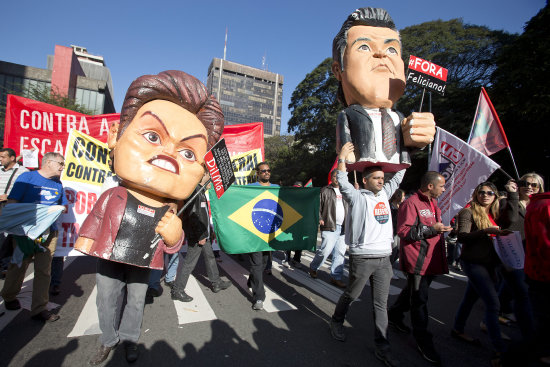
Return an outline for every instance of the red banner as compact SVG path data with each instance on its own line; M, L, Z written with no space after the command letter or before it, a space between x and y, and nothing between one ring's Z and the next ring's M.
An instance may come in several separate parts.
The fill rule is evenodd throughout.
M226 145L230 155L231 156L237 155L257 149L261 149L261 154L265 160L263 123L258 122L244 124L230 125L224 126L224 130L222 138L225 138Z
M22 149L39 149L39 161L46 152L57 152L65 156L66 141L71 130L75 129L106 143L110 124L119 121L119 113L90 116L52 105L13 95L8 95L6 111L4 139L4 146L15 150L16 154L20 154Z

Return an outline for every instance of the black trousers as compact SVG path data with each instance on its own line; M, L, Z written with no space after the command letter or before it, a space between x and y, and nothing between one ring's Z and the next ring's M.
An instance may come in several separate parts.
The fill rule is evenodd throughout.
M250 262L250 274L248 280L248 285L251 289L252 287L253 303L259 300L264 301L265 299L265 292L263 278L263 273L267 263L269 257L270 251L264 251L262 252L258 252L248 253L249 258Z

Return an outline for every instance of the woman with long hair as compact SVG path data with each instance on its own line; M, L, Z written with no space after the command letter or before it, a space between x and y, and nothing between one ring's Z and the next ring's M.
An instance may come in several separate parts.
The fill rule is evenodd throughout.
M510 234L511 231L501 229L498 223L501 216L496 186L490 182L484 182L477 186L473 193L470 206L461 210L458 216L457 239L463 245L461 257L461 265L468 278L468 284L462 301L457 311L452 336L466 341L475 342L472 338L468 337L464 332L466 321L476 300L480 297L485 305L485 320L492 345L496 355L495 362L504 350L498 318L500 306L496 286L496 271L501 262L493 246L491 237ZM517 195L514 203L514 197L510 198L510 204L506 207L513 208L513 204L517 205ZM513 214L508 213L503 217L513 217Z

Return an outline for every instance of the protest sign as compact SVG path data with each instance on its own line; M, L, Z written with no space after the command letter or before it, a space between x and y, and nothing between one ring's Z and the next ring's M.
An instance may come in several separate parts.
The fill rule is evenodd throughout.
M69 256L81 255L83 254L73 249L80 227L93 207L100 195L101 187L106 177L112 176L108 163L108 149L106 144L76 130L72 130L66 143L65 166L61 179L69 205L67 211L61 214L58 222L59 232L58 242L55 256Z
M412 55L410 55L406 83L412 82L424 88L442 95L444 95L446 84L448 70L440 66L428 61Z
M478 184L485 181L500 166L483 154L473 148L465 142L444 130L438 127L435 138L433 151L429 166L429 170L438 172L446 179L445 190L438 200L438 204L442 213L442 223L449 224L451 219L462 209L471 198L472 192Z
M65 155L66 142L71 130L77 130L103 142L107 141L108 130L112 123L119 121L119 113L90 116L52 105L13 95L8 95L6 109L5 121L4 144L19 153L24 149L37 149L39 161L46 152L55 152Z
M205 154L205 163L210 174L210 178L218 199L220 198L233 182L235 182L235 176L233 172L233 167L225 144L225 140L222 138Z
M494 247L500 259L505 267L513 269L524 269L525 254L520 234L517 230L512 233L506 236L497 236L492 238Z

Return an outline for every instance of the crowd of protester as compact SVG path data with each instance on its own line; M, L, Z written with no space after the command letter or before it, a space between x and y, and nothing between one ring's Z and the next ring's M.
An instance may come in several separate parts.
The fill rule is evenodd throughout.
M346 289L337 303L330 324L331 335L340 342L346 339L344 323L351 302L358 298L367 282L371 282L373 302L375 355L388 366L399 366L400 362L392 355L388 335L388 325L400 332L413 333L420 353L428 361L439 365L441 359L432 342L432 335L428 330L428 296L430 284L437 275L448 273L448 265L455 271L463 271L468 281L462 300L456 309L451 335L461 342L478 345L482 342L468 334L468 318L476 301L480 298L485 307L485 314L480 327L487 332L493 352L491 365L517 365L518 361L535 360L539 363L550 364L549 340L550 312L550 195L544 192L543 178L535 173L526 174L517 181L511 180L506 184L504 194L491 182L480 183L474 190L470 202L446 225L442 221L436 198L444 191L445 179L436 172L427 172L419 183L420 189L407 197L403 190L397 189L405 171L397 172L390 181L385 182L382 170L376 167L366 168L359 183L349 183L343 158L354 149L349 142L342 149L338 167L330 174L331 182L321 190L320 227L322 242L306 272L316 280L321 265L332 256L331 284ZM53 224L40 244L23 237L1 233L2 276L6 278L1 294L7 311L21 308L16 296L22 283L28 263L34 258L35 269L31 317L48 323L58 320L60 316L47 310L48 293L54 296L60 293L63 257L53 258L58 230ZM188 303L193 299L185 291L187 280L202 253L214 293L228 288L232 283L220 279L216 262L222 260L211 245L214 235L208 215L208 203L203 193L194 205L184 213L183 224L189 245L183 264L179 264L179 252L166 255L164 271L147 271L144 276L149 277L147 298L159 297L162 292L161 278L170 289L172 299ZM30 172L20 165L12 148L1 148L0 155L2 165L0 175L0 210L8 203L67 204L59 178L64 166L63 157L56 153L45 153L41 169ZM262 311L265 296L263 276L271 272L272 252L248 253L251 267L248 285L251 290L252 309ZM515 270L503 264L493 244L494 237L510 235L514 231L519 232L525 253L525 268ZM397 263L407 278L406 286L391 308L387 305L390 281ZM277 186L270 182L271 169L266 161L257 166L257 186ZM521 332L522 340L510 344L499 325L517 323ZM21 265L13 261L15 245L37 246L32 254L26 257ZM289 250L284 255L283 266L300 268L301 251L296 251L293 258ZM109 354L110 348L89 361L94 365L103 362ZM347 245L350 279L343 279ZM126 356L129 361L137 360L137 349L130 349ZM412 329L403 321L406 312L410 313ZM58 189L55 195L44 193L52 187Z

